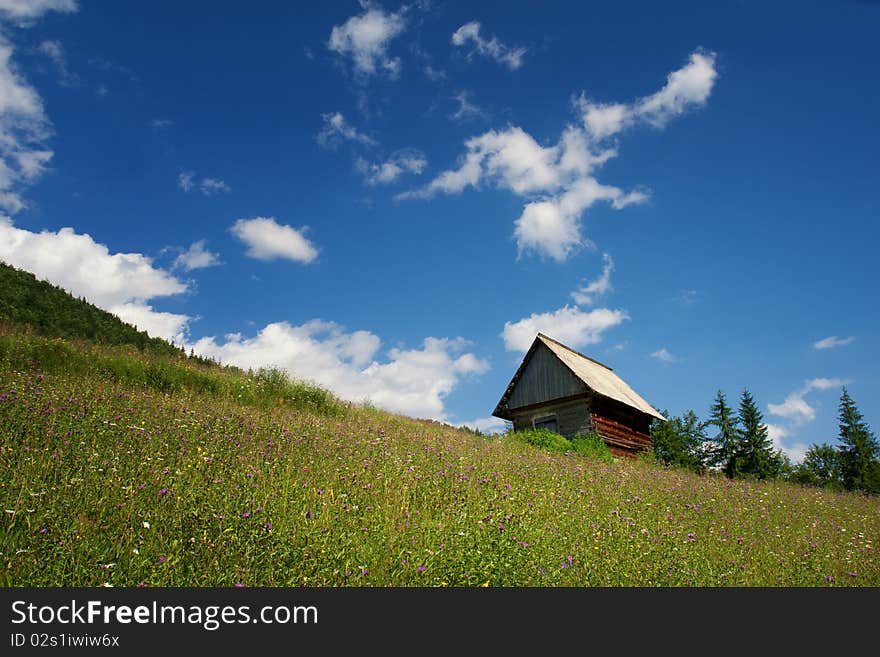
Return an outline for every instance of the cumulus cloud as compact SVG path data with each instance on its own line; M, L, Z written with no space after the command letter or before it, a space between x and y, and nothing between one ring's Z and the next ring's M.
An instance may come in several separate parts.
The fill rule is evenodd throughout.
M427 161L423 153L415 149L404 149L392 154L386 162L376 163L370 163L361 157L357 159L355 165L357 170L363 175L367 184L371 186L382 184L389 184L395 182L404 174L421 174L427 165Z
M367 135L360 132L348 123L343 115L340 112L321 114L324 125L316 137L318 144L325 148L336 148L343 140L358 143L369 146L375 145L376 141Z
M178 188L185 192L193 190L199 190L204 195L209 196L218 193L227 193L231 191L231 187L222 180L208 177L197 178L195 172L191 171L183 171L178 176Z
M472 52L488 57L512 70L518 69L522 64L526 49L522 47L509 47L503 44L494 36L489 40L481 36L481 24L475 20L458 27L451 37L452 44L457 47L473 46Z
M679 359L671 353L667 348L663 347L654 352L649 356L665 364L670 364L677 361Z
M78 8L76 0L0 0L0 15L26 24L50 11L58 11L64 13L76 12Z
M839 338L836 336L830 336L817 341L813 344L813 348L817 350L821 350L845 346L851 344L855 339L854 335L844 338Z
M574 182L565 192L555 197L526 204L522 214L514 223L514 233L517 243L519 255L531 251L549 257L558 262L564 262L573 253L591 242L583 236L580 226L580 215L598 201L609 201L614 209L621 209L631 204L645 202L647 195L639 191L624 192L618 188L601 184L593 178L587 177Z
M458 426L466 427L480 432L484 434L493 434L502 433L506 430L508 425L505 420L492 416L489 417L479 418L461 423Z
M51 125L44 112L42 100L36 91L19 73L12 60L13 48L0 33L0 209L12 215L28 205L21 195L22 187L34 182L44 171L54 153L46 147L46 143L51 134Z
M178 345L183 345L187 339L188 325L192 318L186 315L157 311L149 304L137 302L126 302L107 309L124 321L135 326L141 330L145 330L150 336L163 338L173 342Z
M574 307L566 306L555 311L542 313L536 313L515 322L506 322L501 335L507 350L526 352L539 332L546 334L573 348L577 348L600 342L605 331L619 325L630 318L625 311L603 308L586 311Z
M612 289L611 280L611 274L614 268L613 258L607 253L603 253L603 267L600 276L574 291L571 295L577 305L592 305L595 301L596 297L605 295Z
M202 239L195 242L176 257L172 265L172 269L180 268L189 271L220 265L219 254L208 251L205 247L206 240Z
M285 322L270 323L250 339L237 334L229 335L220 343L212 337L203 338L191 345L197 353L245 368L275 366L284 369L295 378L312 381L326 387L344 399L357 402L368 401L384 409L413 416L445 420L444 399L465 376L483 373L489 368L486 361L465 350L467 342L459 338L454 339L427 337L419 348L408 349L397 347L388 350L383 358L379 353L381 342L378 336L365 330L349 332L334 322L314 320L298 326Z
M0 259L15 267L34 273L38 277L65 289L73 295L83 297L93 304L117 315L153 336L169 339L181 344L190 318L185 315L156 312L148 303L151 299L184 293L188 288L185 284L164 270L154 267L150 258L140 253L111 253L107 246L96 242L90 235L76 233L73 228L65 227L55 232L46 230L37 233L15 227L10 218L0 216Z
M600 141L639 123L646 123L661 128L673 118L683 114L690 109L705 105L710 95L717 77L715 66L715 54L697 51L692 53L687 64L683 67L669 74L666 84L657 92L631 103L603 103L591 101L583 93L576 101L582 122L593 141Z
M768 432L768 436L775 449L783 452L791 459L793 463L801 463L810 446L802 442L794 442L787 444L786 438L791 437L791 431L780 425L767 423L765 426Z
M342 24L333 27L326 47L344 57L350 57L356 74L365 78L382 71L394 79L400 73L401 63L399 57L391 57L388 52L390 42L407 28L402 9L399 13L387 13L381 9L367 6L363 13L350 17Z
M458 167L441 172L423 187L397 194L398 199L426 199L438 194L457 194L487 182L527 199L521 214L514 222L514 232L519 256L530 252L561 262L590 242L583 234L581 222L583 213L596 202L603 201L618 209L648 200L648 192L636 189L627 191L598 181L594 175L596 169L618 154L617 149L600 143L606 138L639 121L662 127L669 119L706 102L715 80L714 54L697 52L692 54L688 64L668 76L666 85L657 92L630 104L598 105L581 97L575 101L581 124L566 126L556 144L544 145L520 127L511 125L502 130L492 130L464 141L465 152L459 159Z
M789 394L781 404L768 404L770 414L788 419L796 426L805 424L815 419L816 413L815 408L805 400L804 396L815 390L825 390L845 386L849 381L844 379L836 378L815 378L806 381L801 388Z
M246 255L255 259L268 260L285 259L306 264L310 263L316 259L318 252L314 245L303 235L305 229L296 229L288 225L278 224L274 218L255 217L257 218L240 219L229 229L233 234L248 246Z

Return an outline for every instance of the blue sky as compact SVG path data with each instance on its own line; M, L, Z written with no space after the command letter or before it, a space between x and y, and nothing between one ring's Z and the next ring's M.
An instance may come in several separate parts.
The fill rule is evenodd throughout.
M692 408L703 418L719 388L734 405L745 387L753 393L778 444L797 461L810 443L835 440L837 401L845 383L876 433L880 418L876 245L878 220L880 87L876 83L880 5L870 2L706 2L384 3L90 2L86 0L0 0L0 258L81 295L152 333L244 368L272 364L331 388L340 395L411 415L490 428L489 416L537 330L610 365L654 406L676 415Z

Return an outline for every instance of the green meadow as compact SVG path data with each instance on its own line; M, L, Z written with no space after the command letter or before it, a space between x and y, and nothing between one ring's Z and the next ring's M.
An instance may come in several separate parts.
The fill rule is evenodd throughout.
M291 381L278 371L244 372L177 355L151 354L127 345L107 346L40 336L7 327L0 332L0 496L3 516L0 537L0 580L4 586L448 586L452 587L513 586L786 586L880 586L880 499L775 481L755 482L664 467L647 460L612 459L592 448L561 451L508 436L486 436L434 422L415 420L340 401L319 387Z

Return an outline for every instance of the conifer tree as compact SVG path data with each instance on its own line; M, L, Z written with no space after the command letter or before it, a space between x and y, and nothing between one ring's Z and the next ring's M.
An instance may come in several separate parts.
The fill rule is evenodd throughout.
M719 390L710 411L710 416L706 424L719 428L716 439L718 446L712 456L711 465L720 466L728 477L736 476L732 470L736 465L736 460L732 457L737 451L738 444L737 421L732 408L728 406L723 392Z
M880 463L878 459L880 448L876 437L872 434L861 413L844 386L841 397L838 417L839 421L840 457L841 471L844 487L849 490L859 490L876 493L880 492Z
M767 427L763 421L763 417L750 392L746 389L742 392L738 417L738 445L734 457L734 475L742 475L753 476L759 479L772 478L778 474L782 464L781 454L773 449L769 436Z

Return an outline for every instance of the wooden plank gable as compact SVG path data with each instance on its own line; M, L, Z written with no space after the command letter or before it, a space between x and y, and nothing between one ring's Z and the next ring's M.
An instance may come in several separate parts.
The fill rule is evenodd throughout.
M567 368L552 352L547 346L539 342L525 366L508 397L506 405L508 409L514 409L555 399L560 399L588 391L586 385Z

